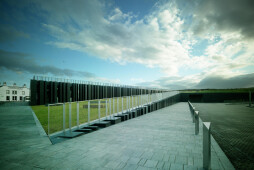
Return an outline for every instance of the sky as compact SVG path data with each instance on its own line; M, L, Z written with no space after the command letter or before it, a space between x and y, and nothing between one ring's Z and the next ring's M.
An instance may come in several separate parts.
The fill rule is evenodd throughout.
M27 84L29 87L30 79L34 76L56 77L66 79L107 83L124 84L167 89L174 90L199 88L203 89L210 88L239 88L254 87L254 0L248 0L163 0L104 0L53 0L49 1L39 0L0 0L0 82L10 84L16 83L20 85Z

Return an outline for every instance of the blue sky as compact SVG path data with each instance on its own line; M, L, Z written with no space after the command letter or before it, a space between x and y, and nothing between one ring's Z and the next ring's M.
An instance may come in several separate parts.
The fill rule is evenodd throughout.
M15 82L20 85L28 84L33 75L66 78L87 81L137 85L173 89L200 88L226 88L249 87L254 86L254 28L252 20L254 16L252 1L245 0L240 3L236 0L230 1L209 0L205 1L199 0L192 1L182 0L160 1L152 0L126 1L114 0L106 1L98 0L84 1L80 0L74 1L61 0L45 1L40 0L36 1L26 0L17 1L0 1L0 81L11 84ZM227 9L222 8L230 3Z

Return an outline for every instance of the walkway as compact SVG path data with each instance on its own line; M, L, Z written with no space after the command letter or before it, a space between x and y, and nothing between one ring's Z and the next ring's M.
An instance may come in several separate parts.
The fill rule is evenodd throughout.
M1 155L0 164L1 169L9 169L11 168L24 169L34 168L47 169L128 169L132 170L139 169L197 169L202 167L202 128L200 125L200 135L194 136L194 127L187 103L179 103L174 105L109 127L54 145L50 144L48 139L44 137L38 132L38 128L34 122L31 110L28 106L7 108L1 108L0 115L1 139L2 137L0 151ZM231 164L214 140L212 140L212 169L233 169Z

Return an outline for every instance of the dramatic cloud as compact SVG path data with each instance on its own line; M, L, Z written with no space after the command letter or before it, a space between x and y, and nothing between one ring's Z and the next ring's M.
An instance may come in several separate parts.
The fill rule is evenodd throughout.
M0 65L0 69L4 68L17 73L21 73L24 72L34 74L40 74L44 75L49 73L53 75L54 76L65 76L69 77L74 76L79 76L85 78L92 78L97 77L93 74L88 72L82 71L78 71L67 69L62 69L52 66L45 66L39 65L36 61L35 63L35 59L26 54L22 53L15 52L11 52L0 50L0 56L1 60Z
M110 3L97 0L90 1L76 0L75 3L67 0L41 1L43 0L33 1L28 0L16 6L23 9L26 5L34 8L29 8L31 13L41 17L40 23L41 29L51 36L43 43L59 48L68 49L81 52L87 55L114 62L121 64L138 63L151 68L155 67L160 69L161 76L156 81L150 82L143 82L141 77L137 77L133 80L142 84L157 87L180 89L196 87L205 88L210 87L208 82L220 80L223 82L229 82L238 80L237 78L254 72L254 24L253 20L254 16L254 2L250 0L237 1L239 0L198 0L190 1L184 0L158 1L147 15L137 17L133 12L125 13L120 7L114 6ZM62 70L62 74L70 76L75 73L80 75L85 73L66 69ZM12 30L14 37L22 37L26 36L16 30ZM47 70L51 70L52 74L57 74L58 70L54 67L48 66ZM232 87L230 83L218 84L218 87ZM0 30L10 36L12 34L5 30ZM243 87L251 85L247 83L240 84ZM8 67L14 70L19 67ZM29 70L24 64L22 68ZM3 38L0 41L6 41L7 38ZM245 76L246 81L251 77ZM34 67L35 72L46 68L36 70Z
M254 24L253 20L254 16L254 0L240 0L242 1L236 0L204 0L202 1L198 0L197 8L194 12L193 17L194 23L195 21L194 31L196 34L200 34L210 32L210 33L223 32L234 32L236 31L241 33L244 37L248 39L250 38L254 39Z
M215 77L207 77L200 82L200 83L195 86L195 88L231 88L241 88L254 87L254 73L250 74L249 74L238 76L236 76L231 78Z
M67 48L73 50L81 51L103 59L122 64L130 63L138 63L143 64L149 67L160 67L165 74L170 75L178 74L179 67L183 66L190 59L188 55L188 42L183 40L184 36L181 29L181 26L183 22L177 15L178 11L172 4L168 4L167 7L157 9L152 13L141 20L136 20L134 15L123 13L119 8L115 8L107 13L105 5L98 1L81 1L76 5L70 4L70 1L59 2L55 1L52 3L40 1L40 5L49 15L48 22L42 24L56 40L47 43L62 48ZM68 25L68 27L64 27L63 25ZM66 11L61 9L68 9Z
M193 89L205 89L209 88L216 89L239 88L243 88L254 87L254 73L250 74L248 74L237 76L236 76L229 78L225 78L221 76L206 76L198 75L181 78L182 77L169 77L161 78L155 81L149 82L143 82L138 84L141 86L150 86L158 88L163 88L172 90ZM203 79L199 78L201 77L205 77Z

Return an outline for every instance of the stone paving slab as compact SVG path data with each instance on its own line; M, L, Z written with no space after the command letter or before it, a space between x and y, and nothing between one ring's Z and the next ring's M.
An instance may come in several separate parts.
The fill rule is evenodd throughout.
M13 108L3 111L0 109L1 128L5 138L1 142L0 149L1 157L0 165L1 169L35 169L37 168L44 169L128 169L132 170L139 169L202 169L202 126L200 123L200 135L194 135L194 127L187 103L179 103L169 107L105 128L55 145L51 145L48 139L41 135L33 118L31 109L27 106L21 106L24 108ZM212 138L212 169L234 169L219 147L216 142ZM2 121L1 117L8 117L10 109L14 118L17 122L15 127L10 126L4 121ZM27 119L26 125L20 124L23 116ZM18 126L24 126L25 128L15 128ZM19 129L23 130L17 131Z

